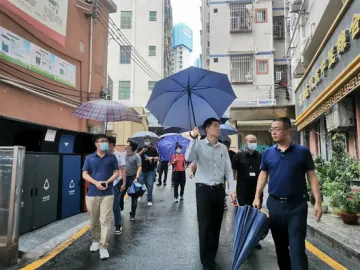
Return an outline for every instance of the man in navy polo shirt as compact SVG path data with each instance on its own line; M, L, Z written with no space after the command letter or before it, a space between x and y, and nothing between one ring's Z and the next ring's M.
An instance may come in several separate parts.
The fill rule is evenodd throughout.
M307 191L305 174L306 175L316 201L315 208L315 215L319 223L322 213L320 189L318 180L315 173L315 167L310 150L293 142L290 137L291 129L291 123L289 118L280 118L273 121L270 131L273 139L276 144L266 150L263 154L258 181L256 195L252 206L261 209L261 195L269 177L269 197L267 203L271 222L270 226L276 249L278 263L280 270L308 270L308 264L307 256L305 252L305 240L306 236L308 207L305 195Z
M96 152L87 156L83 168L83 178L90 183L86 198L86 204L90 219L90 228L93 242L89 250L93 252L99 250L101 260L109 258L109 254L107 250L111 228L113 203L114 199L112 187L112 182L119 177L119 166L116 157L112 154L108 153L109 148L107 135L102 134L97 134L94 139L96 148L97 148Z

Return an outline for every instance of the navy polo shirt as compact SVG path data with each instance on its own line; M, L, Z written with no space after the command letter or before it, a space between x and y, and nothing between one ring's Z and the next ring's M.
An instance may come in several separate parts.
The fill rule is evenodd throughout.
M263 154L260 170L269 172L269 194L279 197L290 198L302 198L307 191L306 184L306 174L308 171L315 170L315 165L311 154L308 148L304 147L293 142L289 148L283 152L279 149L277 144L267 149Z
M83 171L88 171L90 175L94 180L99 181L107 181L113 174L114 170L119 170L119 166L116 158L114 154L107 153L102 158L95 153L88 155L85 160L83 168ZM102 191L98 190L96 186L90 183L88 190L87 195L92 197L97 196L106 196L113 195L112 190L112 182L107 189Z

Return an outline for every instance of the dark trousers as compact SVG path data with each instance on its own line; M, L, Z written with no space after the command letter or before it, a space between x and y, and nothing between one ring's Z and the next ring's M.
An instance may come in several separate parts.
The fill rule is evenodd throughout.
M283 202L270 197L268 198L267 205L270 216L270 226L276 249L278 263L280 270L308 270L308 261L305 249L305 241L307 230L307 222L308 206L306 200L301 200L289 202Z
M158 169L159 176L158 183L161 184L162 182L162 176L164 173L164 183L168 182L167 181L168 169L168 161L161 161L159 165L159 171Z
M123 192L122 190L120 200L120 204L121 212L124 208L124 198L126 194L128 189L132 184L135 178L135 176L127 176L126 179L126 188ZM138 202L138 198L134 197L131 197L131 211L130 215L133 216L137 215L136 214L136 211ZM121 180L121 186L123 182L122 181L124 180Z
M196 184L196 191L197 213L199 229L200 257L201 261L204 266L210 265L214 262L218 248L219 244L219 239L222 221L224 210L224 204L225 190L223 186L218 186L220 187L212 189L206 185L200 184Z
M178 191L180 185L180 196L182 196L184 195L184 191L186 182L186 178L185 171L176 171L174 172L173 173L174 193L174 198L178 198L179 194Z

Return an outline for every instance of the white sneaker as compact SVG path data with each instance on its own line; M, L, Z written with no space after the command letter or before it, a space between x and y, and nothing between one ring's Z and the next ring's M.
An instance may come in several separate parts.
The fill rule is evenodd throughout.
M174 200L175 203L178 203L179 201L178 197L177 199L176 197Z
M109 258L109 254L107 249L103 248L102 248L99 250L100 252L99 251L100 255L100 259L105 260L103 259L107 259Z
M92 252L95 252L99 250L99 243L97 242L93 242L90 248L91 253Z
M148 205L149 207L153 205L153 203L152 202L148 202Z

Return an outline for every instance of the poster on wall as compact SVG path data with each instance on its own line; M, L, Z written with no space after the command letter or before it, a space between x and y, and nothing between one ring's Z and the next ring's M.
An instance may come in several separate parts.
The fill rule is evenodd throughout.
M0 4L9 10L23 19L43 33L63 46L65 46L66 34L67 23L68 7L68 0L1 0Z
M37 73L41 75L67 85L72 87L76 87L76 66L71 64L68 62L40 47L24 39L0 26L0 58Z

